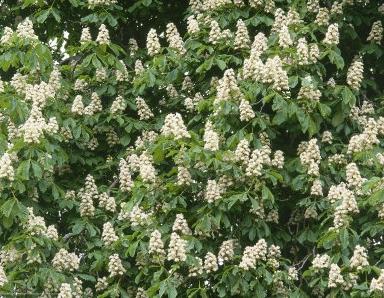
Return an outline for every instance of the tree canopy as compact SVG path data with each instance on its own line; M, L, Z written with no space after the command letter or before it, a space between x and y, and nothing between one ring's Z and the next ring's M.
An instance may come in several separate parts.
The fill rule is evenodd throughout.
M372 0L199 0L181 1L143 0L0 0L0 296L79 297L384 297L384 104L383 97L384 68L383 33L384 3Z

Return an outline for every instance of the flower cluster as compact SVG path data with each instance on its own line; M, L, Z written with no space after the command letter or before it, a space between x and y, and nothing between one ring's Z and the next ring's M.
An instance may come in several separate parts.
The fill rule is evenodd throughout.
M266 259L267 251L267 244L265 240L264 239L260 239L254 246L247 246L244 251L243 254L239 267L244 270L256 269L256 264L258 260L264 260Z
M147 37L147 47L148 55L153 56L160 53L161 47L157 33L155 29L151 29L148 34Z
M169 44L169 47L173 49L178 53L181 55L183 55L186 53L186 49L184 48L184 44L182 39L176 27L173 23L168 23L166 27L166 34L167 40Z
M61 271L73 271L78 269L79 268L80 258L74 253L69 253L66 249L62 248L61 248L57 254L56 252L56 254L52 260L52 265L54 266L56 270Z
M115 253L109 257L108 268L108 272L110 273L110 277L119 276L123 275L126 271L126 270L123 266L120 258L118 254Z
M165 118L163 127L161 129L161 133L165 136L171 136L176 140L184 138L188 138L191 136L190 135L187 130L181 115L182 114L176 113L172 114L168 114Z
M106 246L110 246L119 239L115 232L113 226L111 222L106 222L108 223L104 223L103 227L102 236L102 240Z
M300 160L303 165L307 167L307 171L309 175L318 176L319 176L319 164L321 159L320 150L317 144L317 140L315 139L311 139L311 140L307 142L301 143L298 149Z
M171 261L171 260L175 262L181 262L186 260L186 249L187 241L181 238L177 233L173 232L171 235L168 252L167 255L167 259Z
M149 245L148 249L150 254L159 255L165 255L164 246L164 244L161 238L161 234L158 230L154 230L151 234L150 236Z
M351 268L355 268L356 270L360 270L364 267L369 266L367 252L366 248L362 247L364 246L357 245L354 250L353 255L350 260L350 266Z

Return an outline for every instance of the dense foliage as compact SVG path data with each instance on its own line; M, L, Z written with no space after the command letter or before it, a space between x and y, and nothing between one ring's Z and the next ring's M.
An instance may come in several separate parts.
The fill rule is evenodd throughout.
M384 297L383 231L384 227L384 73L383 30L384 6L381 1L367 0L322 1L310 0L191 0L189 5L182 1L138 0L134 1L106 0L24 0L16 1L0 1L0 295L13 297L17 295L66 298L77 297Z

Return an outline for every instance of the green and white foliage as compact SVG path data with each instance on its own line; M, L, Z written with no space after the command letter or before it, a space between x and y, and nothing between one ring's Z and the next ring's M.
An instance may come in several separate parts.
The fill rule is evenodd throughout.
M383 33L384 7L381 1L365 0L322 1L314 0L208 0L172 1L73 0L65 1L24 0L20 1L1 1L0 36L0 293L7 296L74 297L384 297L383 233L384 223L384 103L382 83L384 79Z

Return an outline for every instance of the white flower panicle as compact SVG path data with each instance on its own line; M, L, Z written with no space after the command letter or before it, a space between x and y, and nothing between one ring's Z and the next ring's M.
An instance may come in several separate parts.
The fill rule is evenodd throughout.
M203 274L203 260L201 258L197 257L195 257L196 264L192 265L189 269L189 273L188 276L192 277L196 277Z
M14 32L11 28L6 26L5 28L4 26L3 34L0 39L0 44L9 44L13 36Z
M117 3L117 0L87 0L89 9L90 8L93 8L97 6L109 6Z
M105 209L106 211L115 212L116 210L116 203L115 198L108 195L108 193L104 192L99 195L99 207Z
M186 53L186 49L184 47L184 43L174 23L168 23L166 27L166 37L169 44L169 47L175 50L178 54L183 55Z
M192 15L188 17L187 22L187 29L188 33L192 35L196 34L200 31L199 24L194 15Z
M214 180L209 180L208 179L204 197L205 199L208 203L212 203L217 200L221 198L221 194L222 192L218 183Z
M187 257L186 255L186 251L187 241L181 238L180 237L177 233L173 232L171 235L167 257L168 260L171 261L177 262L181 262L185 261Z
M322 140L320 140L324 143L332 144L333 140L333 137L331 132L329 131L324 131L322 135Z
M186 185L184 186L189 185L192 183L192 179L191 175L186 167L180 166L178 166L177 183L177 184L181 186Z
M93 199L98 199L98 192L97 187L95 183L95 181L92 175L87 175L86 179L85 180L85 186L79 190L78 195L81 200L79 210L80 208L80 215L83 217L90 216L91 218L94 214L95 210L95 208L93 204Z
M33 208L32 207L28 207L27 209L28 213L28 219L27 221L23 226L27 231L30 235L34 236L35 235L39 236L40 235L46 235L46 230L47 230L44 218L40 216L35 216L33 212Z
M264 53L268 48L267 42L268 40L264 33L260 32L254 37L254 39L251 49L256 52L260 55Z
M329 25L325 37L323 41L323 43L330 45L338 45L339 43L339 31L338 24L336 23L332 23L334 24Z
M203 267L205 271L205 272L209 274L209 273L214 272L218 270L218 265L216 256L213 253L209 252L208 252L205 257L204 259L204 263Z
M271 165L279 169L282 169L284 166L284 160L285 160L284 156L284 152L280 150L276 150L278 151L275 151L273 159L271 161Z
M82 43L82 44L87 42L92 41L91 32L90 34L90 29L87 27L86 27L82 29L82 31L80 39L80 43Z
M184 138L190 138L190 136L189 132L188 132L183 120L181 114L177 113L172 114L168 114L165 118L163 126L161 129L161 133L165 136L170 136L177 140Z
M137 39L131 38L130 37L128 44L128 46L131 56L135 54L138 50L139 49L138 44L136 40Z
M240 120L243 121L248 121L252 120L255 116L255 113L252 108L248 100L242 98L239 106L240 114Z
M329 23L330 16L329 11L327 8L323 7L321 8L320 8L316 17L315 24L319 25L320 26L327 26Z
M350 267L355 269L358 270L362 270L364 267L369 266L367 251L365 247L358 245L357 244L354 250L353 255L350 260Z
M236 161L239 161L243 163L244 165L248 163L250 156L251 151L249 145L249 141L246 139L242 139L238 144L234 153Z
M380 45L383 37L383 26L381 22L382 21L375 21L372 26L372 28L367 39L368 41L372 41Z
M96 282L95 288L96 292L100 292L104 290L108 287L107 277L98 277L97 280L97 284Z
M283 26L288 26L288 25L285 13L283 9L279 8L278 7L274 13L274 22L272 26L271 32L274 32L279 33Z
M114 254L109 257L108 270L109 274L110 272L110 277L118 276L122 276L126 271L126 270L123 266L120 258L118 254Z
M250 39L249 35L248 30L243 20L242 21L241 19L237 21L237 30L235 34L235 39L234 43L235 49L248 49L250 45Z
M357 203L354 194L349 190L345 190L342 194L342 199L341 204L337 206L335 210L334 215L333 227L330 228L330 230L336 230L336 231L340 228L344 226L348 223L348 215L353 214L359 213L359 211Z
M148 152L144 152L140 155L139 159L140 163L139 168L139 172L140 176L145 183L154 183L156 179L156 171L153 165L152 164L152 156L148 155Z
M307 9L309 12L316 13L318 12L320 7L319 2L319 0L308 0L307 3Z
M151 110L142 97L137 97L136 100L137 111L139 116L139 119L142 120L148 120L154 117L154 115Z
M267 244L265 240L264 239L260 239L254 246L247 246L244 251L243 254L239 267L244 270L246 270L255 269L258 260L264 260L266 259L267 251Z
M34 40L38 40L38 38L34 31L32 21L28 18L27 18L22 21L22 22L18 24L16 31L17 36L21 38L29 39Z
M149 253L155 255L161 255L159 256L165 255L164 244L161 238L161 234L160 231L156 230L155 230L151 233L150 237L149 244L148 250L149 248Z
M282 25L279 31L279 46L283 48L287 48L291 46L293 43L292 39L291 39L289 31L287 26L286 25Z
M219 150L219 136L217 132L215 131L211 122L212 121L207 121L205 125L204 136L203 134L204 145L204 149L212 151L216 151Z
M233 69L227 69L224 73L223 77L219 81L216 90L217 90L217 94L214 103L216 105L222 101L230 100L232 98L236 98L236 100L241 93L239 87L238 87L236 78L235 73Z
M247 164L246 171L245 175L249 177L257 177L261 176L264 162L262 150L258 149L254 149L251 156Z
M138 76L142 74L145 71L144 66L141 60L139 59L138 58L135 62L135 66L134 70L136 75Z
M216 20L212 20L210 24L209 41L211 43L214 45L218 43L222 38L223 36L222 31L217 21Z
M294 281L298 280L298 272L296 268L294 267L289 267L288 272L288 277L289 279Z
M98 37L97 35L96 42L102 45L104 44L108 44L110 43L110 39L109 32L107 28L104 24L101 24L99 28Z
M332 204L343 199L345 197L351 195L353 195L349 189L348 191L346 184L343 182L337 185L332 185L329 190L327 197L327 201L328 199Z
M128 72L127 68L125 64L122 60L119 60L120 63L122 67L122 69L116 69L115 73L116 79L119 82L123 82L128 80Z
M172 231L175 232L180 232L181 235L189 235L192 233L189 227L187 222L184 217L184 215L180 213L181 214L177 214L173 225L172 227Z
M72 298L74 297L72 291L70 284L66 283L62 283L60 286L59 292L57 298Z
M134 227L138 226L142 226L148 223L149 218L151 214L145 212L137 205L132 208L132 209L128 214L126 217L125 214L120 213L119 215L119 219L121 219L128 218L130 221L132 226ZM122 209L124 207L123 203L122 205Z
M8 281L7 277L4 270L3 266L0 263L0 288L4 286Z
M311 63L316 63L320 56L320 52L319 48L317 44L311 44L309 47L309 58Z
M102 106L100 98L96 92L93 92L91 95L91 101L88 106L84 108L83 113L85 115L91 116L94 115L94 114L102 111Z
M143 131L141 136L139 136L135 142L135 145L136 149L145 149L146 144L150 144L154 143L158 135L155 131Z
M263 6L264 2L263 0L249 0L249 3L251 7L258 8L262 6Z
M77 95L74 100L71 108L71 112L78 115L83 115L84 111L84 106L83 99L81 95Z
M323 255L317 254L313 260L312 263L312 267L317 270L325 269L330 267L330 258L328 255L324 254Z
M364 129L363 133L352 136L349 142L348 146L347 153L350 154L363 151L363 150L367 150L371 149L374 145L379 143L379 139L377 137L379 131L378 130L378 126L376 122L373 118L369 118L364 124Z
M0 161L0 178L5 178L9 180L10 181L14 181L14 175L15 177L14 169L12 165L12 158L10 154L8 153L4 153L1 158Z
M307 99L313 101L319 101L321 97L321 92L313 85L312 78L308 76L304 78L303 83L299 91L298 95L298 99Z
M114 101L112 103L110 109L111 114L117 114L122 113L125 109L125 103L124 98L120 95L118 95Z
M107 222L103 224L102 239L103 242L106 246L110 246L119 239L114 230L113 226L111 222Z
M323 191L321 181L320 179L315 179L312 185L310 190L310 194L316 196L323 196Z
M297 48L296 46L298 63L300 65L305 65L309 64L309 49L308 44L305 38L300 38L298 41Z
M49 227L48 225L46 232L46 236L51 239L57 241L58 239L58 232L56 228L52 225L50 225Z
M88 84L86 80L81 78L77 78L74 85L74 90L79 91L85 91L85 90L88 86Z
M348 185L349 188L359 190L362 186L362 185L366 180L366 179L361 177L360 172L356 164L355 163L351 163L346 166L346 178Z
M234 255L234 244L235 242L232 238L231 240L227 240L222 243L219 250L218 257L218 263L219 265L223 265L224 263L229 261L233 259Z
M336 264L331 264L328 278L328 288L336 288L344 283L344 279L342 275L341 276L341 271L340 267Z
M121 159L119 163L119 175L120 189L123 191L129 192L132 188L134 183L133 183L131 175L129 166L127 162L123 159Z
M160 53L161 47L158 36L156 30L152 28L149 32L147 36L147 42L146 47L147 45L147 51L149 56L153 56Z
M354 90L359 90L361 85L362 79L363 79L364 67L363 63L360 59L356 59L351 65L348 70L347 75L347 84Z
M27 84L27 76L25 75L23 75L17 72L18 73L15 73L11 80L10 84L16 91L19 95L24 95L26 90Z
M298 149L299 154L301 163L305 166L307 167L307 173L310 175L315 176L319 176L319 164L321 159L320 150L317 144L317 140L312 138L309 142L305 142L301 143Z
M375 278L372 279L370 286L370 290L371 292L375 292L381 294L383 294L384 292L384 271L382 268L379 276L377 279Z
M107 70L103 67L99 67L101 68L97 68L95 72L95 78L97 82L104 82L107 78Z
M80 258L74 253L69 253L66 249L62 248L56 254L52 260L52 264L55 269L59 271L69 271L71 272L78 269L79 267L80 262Z
M268 58L264 67L262 75L262 79L264 83L267 83L272 84L273 89L277 91L289 91L289 85L287 72L283 69L282 64L282 62L279 56L276 56L272 58Z

